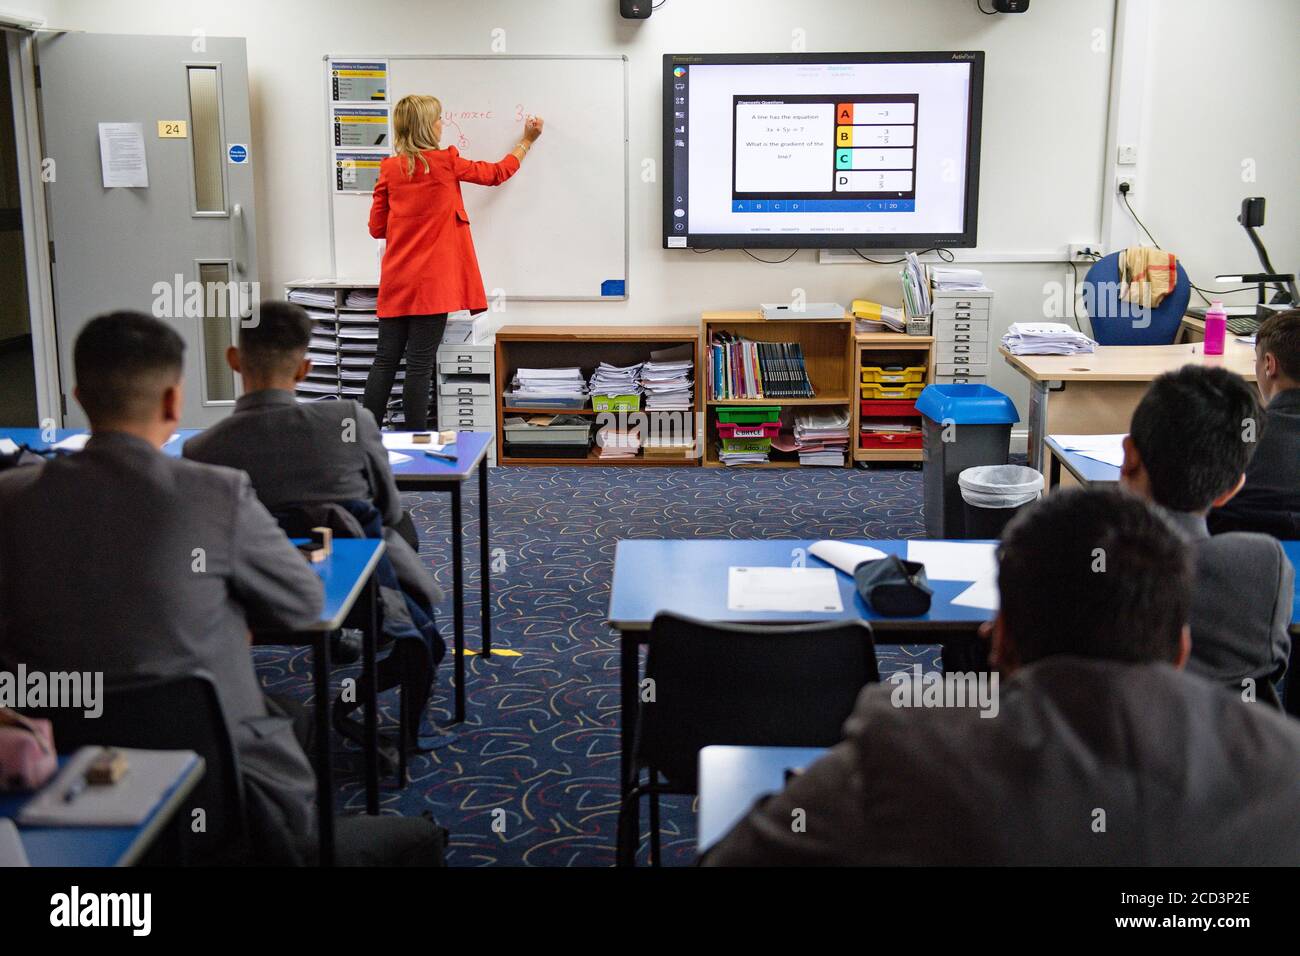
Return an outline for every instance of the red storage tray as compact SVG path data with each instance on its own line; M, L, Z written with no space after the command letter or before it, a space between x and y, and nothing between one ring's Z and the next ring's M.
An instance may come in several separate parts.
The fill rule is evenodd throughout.
M780 421L749 424L718 422L717 427L720 438L727 439L745 439L750 438L769 439L776 438L780 433Z
M860 447L867 449L921 449L923 438L922 434L874 433L861 433L860 438Z
M860 403L860 414L862 418L873 417L888 417L892 418L905 417L921 417L921 413L916 408L916 400L870 400L862 399Z

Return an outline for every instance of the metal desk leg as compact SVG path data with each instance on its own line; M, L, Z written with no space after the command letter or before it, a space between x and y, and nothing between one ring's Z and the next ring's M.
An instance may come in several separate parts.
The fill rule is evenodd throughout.
M480 561L481 589L481 653L484 658L489 657L491 653L491 590L488 503L488 466L485 458L478 466L479 478Z
M379 624L377 583L372 573L366 589L366 599L369 605L369 618L363 636L363 684L366 688L366 698L363 702L364 709L366 809L369 815L378 815L379 787L379 767L378 702L376 656L377 636Z
M1061 478L1061 462L1059 457L1049 449L1045 449L1045 453L1050 459L1048 482L1047 481L1048 491L1053 490L1060 486Z
M318 632L313 652L313 661L317 743L317 804L319 835L319 862L321 866L334 866L334 790L332 764L330 708L331 704L329 680L331 667L330 658L330 642L333 631Z
M1032 381L1030 385L1030 397L1028 417L1029 434L1028 439L1028 466L1041 472L1044 462L1044 443L1046 436L1049 383L1044 381Z
M634 758L633 750L638 716L639 668L639 646L636 636L619 631L620 649L620 783L619 787L620 801L625 800L629 791ZM627 829L631 835L625 842L616 835L616 863L620 866L633 866L635 859L635 849L639 834L639 801L633 801L627 809Z
M462 497L460 483L451 486L451 502L453 570L454 641L456 686L455 697L455 722L463 722L465 718L465 649L464 626L463 559L463 524L461 506Z

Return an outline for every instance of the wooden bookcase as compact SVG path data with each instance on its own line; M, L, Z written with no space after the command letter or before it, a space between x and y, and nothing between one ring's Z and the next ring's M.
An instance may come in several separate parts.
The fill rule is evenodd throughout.
M718 406L811 406L848 408L854 401L853 377L855 356L854 327L851 317L836 319L764 319L759 311L720 311L704 313L701 319L698 354L703 365L698 374L699 388L705 397L704 460L705 467L725 467L718 458L716 417L712 410ZM802 350L808 375L815 393L811 398L715 399L709 389L710 339L715 331L727 331L753 341L798 343ZM770 468L799 467L798 461L771 461L761 464L733 466L745 468ZM850 414L850 453L856 440L853 430L854 417ZM846 459L846 466L852 466L851 453Z
M594 418L599 414L590 407L574 410L517 407L505 405L504 396L518 368L580 367L585 378L589 378L602 360L620 367L650 360L650 352L690 344L693 348L693 371L694 393L689 414L693 431L698 442L698 423L701 417L701 365L698 344L699 330L692 326L528 326L511 325L497 330L495 341L498 463L505 465L695 466L699 464L699 457L680 459L646 458L643 452L630 459L599 459L599 449L593 446L586 458L539 458L510 456L504 441L504 421L507 417L535 415L579 415Z
M851 447L853 460L861 462L919 462L923 460L923 449L897 448L865 449L861 447L860 439L862 391L860 369L865 366L885 366L893 364L924 365L926 369L923 385L935 381L935 352L933 336L915 336L890 332L857 333L854 338L853 391L851 422Z

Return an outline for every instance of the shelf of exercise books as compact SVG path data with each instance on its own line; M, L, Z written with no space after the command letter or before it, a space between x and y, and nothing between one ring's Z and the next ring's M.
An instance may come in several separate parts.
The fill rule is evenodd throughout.
M701 316L699 353L705 366L701 373L706 407L704 462L705 467L725 467L718 455L718 436L715 408L730 406L778 406L782 408L845 408L852 405L855 389L853 385L855 350L853 321L847 314L842 319L764 319L759 310L706 312ZM795 343L799 345L808 379L815 392L811 397L714 398L711 378L713 374L711 345L714 332L726 332L751 341L766 343ZM796 460L770 460L760 463L732 465L741 468L774 468L807 467ZM844 466L852 466L852 456L848 455ZM850 450L856 438L850 430Z
M579 367L587 380L602 361L621 367L649 360L651 352L690 344L693 365L690 407L683 409L645 409L625 414L641 416L688 415L691 434L696 436L702 411L702 388L699 378L698 330L692 326L503 326L496 334L496 388L499 460L500 465L647 466L699 466L699 455L682 458L647 457L644 448L631 458L600 458L600 448L593 444L584 458L539 458L511 455L504 439L503 423L508 416L576 415L593 417L606 414L589 407L574 409L506 405L504 397L518 368Z

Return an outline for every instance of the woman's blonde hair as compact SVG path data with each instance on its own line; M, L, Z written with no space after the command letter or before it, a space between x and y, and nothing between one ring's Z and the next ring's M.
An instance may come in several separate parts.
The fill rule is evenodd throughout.
M423 155L423 150L438 149L440 145L435 130L442 113L442 107L438 98L428 95L406 95L397 103L393 113L395 155L404 157L408 177L414 174L415 162L418 158L425 172L429 172L429 163Z

